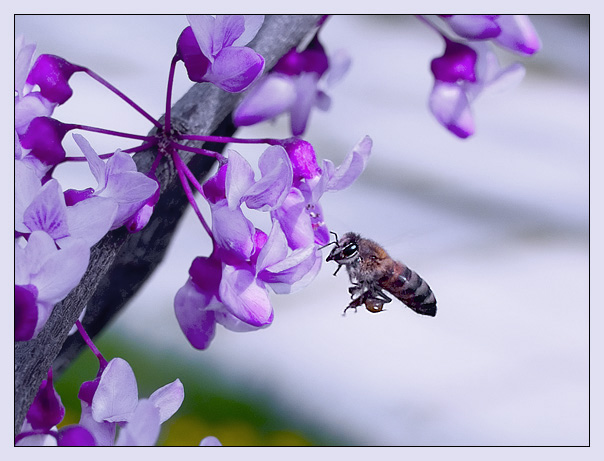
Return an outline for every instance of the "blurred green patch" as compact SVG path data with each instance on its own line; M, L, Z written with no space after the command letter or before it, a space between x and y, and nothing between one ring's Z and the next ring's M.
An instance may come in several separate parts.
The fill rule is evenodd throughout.
M121 336L110 331L94 341L108 361L118 356L128 361L134 371L137 380L140 398L147 397L158 388L179 378L184 385L185 399L179 411L163 424L158 445L171 446L196 446L205 436L214 435L226 446L322 446L345 445L349 443L331 434L327 434L324 429L311 423L296 421L294 415L289 415L272 400L270 395L261 395L230 382L217 371L206 367L200 371L200 363L189 363L164 351L156 350L152 347L123 340ZM66 415L59 427L79 422L81 408L77 393L82 382L94 379L98 370L98 361L89 350L85 350L54 383L66 409Z

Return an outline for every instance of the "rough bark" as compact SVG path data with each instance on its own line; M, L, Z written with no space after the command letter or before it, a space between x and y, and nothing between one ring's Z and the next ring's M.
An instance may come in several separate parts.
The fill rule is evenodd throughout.
M157 171L162 193L151 220L142 232L130 234L123 228L108 233L91 251L90 265L81 282L54 310L46 325L37 338L27 342L15 342L15 435L19 432L26 413L48 368L54 364L54 369L59 371L68 365L83 346L79 335L66 336L86 305L87 309L84 325L91 336L98 333L137 291L161 261L176 227L187 205L186 198L173 168L164 160ZM230 121L230 114L241 96L224 92L210 84L196 84L172 108L173 125L186 133L228 135L236 130ZM267 70L271 68L282 55L302 40L316 26L319 16L267 16L260 32L250 45L264 56ZM210 158L183 152L181 157L198 178L204 177L214 162ZM150 150L136 154L134 158L140 171L148 171L157 151ZM221 147L205 144L206 148L217 149ZM190 143L200 148L202 143Z

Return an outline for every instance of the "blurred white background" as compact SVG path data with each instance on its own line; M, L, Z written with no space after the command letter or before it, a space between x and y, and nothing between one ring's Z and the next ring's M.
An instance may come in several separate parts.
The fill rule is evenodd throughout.
M589 441L589 323L588 287L589 151L588 23L586 17L533 16L544 49L525 62L528 74L517 88L477 100L474 106L477 134L464 142L449 134L433 119L426 105L432 82L429 61L442 53L442 41L414 17L364 16L334 16L320 35L328 52L346 47L354 61L348 76L331 92L333 103L330 113L313 112L306 137L320 155L339 164L356 142L367 133L374 139L373 153L364 175L348 190L325 196L322 202L329 227L340 234L352 229L382 244L392 256L406 263L428 281L439 301L436 318L421 317L394 300L380 315L361 310L341 316L349 300L345 271L332 278L335 265L325 264L318 278L306 289L290 296L274 296L275 321L267 330L243 334L220 330L208 351L194 351L181 333L173 313L172 298L185 281L192 258L208 254L210 244L192 212L186 216L161 267L112 327L129 337L171 351L202 370L209 365L234 382L272 394L282 409L295 418L315 421L359 445L586 445ZM178 34L187 24L184 16L17 16L15 32L38 44L39 53L53 53L97 71L155 116L163 114L166 77ZM54 113L57 119L146 134L150 124L89 79L75 76L75 97ZM286 119L238 131L240 137L288 137ZM84 187L92 177L80 166L60 172L64 187ZM99 153L121 145L107 137L87 136ZM175 100L190 87L181 66L175 88ZM236 147L252 161L263 149Z

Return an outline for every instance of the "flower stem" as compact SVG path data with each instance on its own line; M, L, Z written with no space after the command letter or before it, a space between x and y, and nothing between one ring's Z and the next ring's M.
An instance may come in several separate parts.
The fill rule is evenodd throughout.
M85 69L85 72L91 77L96 80L103 85L113 92L127 103L155 125L156 127L161 128L160 122L155 119L145 111L133 101L123 93L107 81L91 70L89 69Z
M222 165L226 161L225 157L220 153L213 151L201 148L196 148L194 147L172 142L171 145L174 149L182 150L199 154L212 157L218 160Z
M269 138L256 138L258 139L223 137L225 136L217 136L193 135L183 134L178 137L182 139L209 142L214 142L226 144L227 143L254 144L258 144L281 145L284 140L280 140Z
M171 128L171 104L173 84L175 71L175 67L178 61L176 54L172 59L169 72L167 88L166 100L165 119L164 123L165 127L165 132L170 134Z
M192 174L186 165L176 152L171 152L171 157L173 160L180 180L188 200L193 208L206 232L212 240L214 240L212 231L203 217L194 197L190 186L187 180L187 171Z
M95 345L85 330L79 319L75 323L75 324L80 334L84 341L88 346L99 361L101 370L105 368L108 363L101 353Z
M87 131L116 136L147 141L152 141L155 139L153 136L149 136L139 135L121 132L95 127L85 125L75 124L69 124L70 129L79 129Z

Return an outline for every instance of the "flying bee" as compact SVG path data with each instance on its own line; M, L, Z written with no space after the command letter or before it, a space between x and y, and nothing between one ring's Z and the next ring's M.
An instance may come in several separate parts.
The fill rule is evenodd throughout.
M327 245L336 244L325 261L335 261L338 265L334 277L341 267L345 266L352 284L349 290L352 300L344 311L364 305L371 312L379 312L383 310L383 305L393 300L383 290L387 291L417 313L430 316L436 316L436 300L434 294L427 283L415 272L400 262L393 260L384 249L372 240L363 238L358 234L348 231L340 240L334 232L336 240Z

